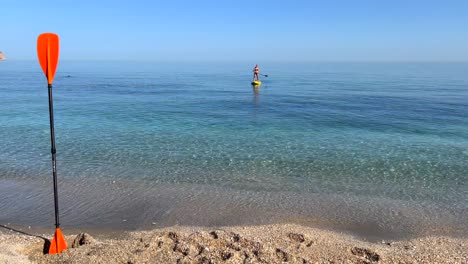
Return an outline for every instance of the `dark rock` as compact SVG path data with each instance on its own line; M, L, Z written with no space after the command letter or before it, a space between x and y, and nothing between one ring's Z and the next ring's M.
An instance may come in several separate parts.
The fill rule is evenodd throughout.
M305 240L305 238L303 234L291 233L289 233L288 236L290 239L299 243L303 243Z
M234 255L230 252L225 251L225 253L224 251L221 255L221 258L225 261L229 259Z
M74 240L72 244L72 248L77 248L83 245L86 245L95 243L95 242L94 238L90 235L86 233L80 233Z
M213 231L209 233L211 234L209 235L211 235L213 239L218 239L219 237L218 232L214 231Z
M232 238L231 239L235 242L239 242L240 240L240 235L235 233L232 233Z
M351 249L351 253L357 256L362 257L372 262L377 262L380 260L380 256L376 253L370 250L371 249L355 247Z
M172 240L176 242L179 239L177 233L173 232L169 232L168 235L168 237Z
M289 258L289 257L288 253L287 253L282 250L278 248L276 250L276 255L278 258L279 259L284 262L288 262Z
M164 243L163 241L158 241L157 246L159 248L161 248Z
M414 250L417 248L415 246L411 245L405 245L404 248L406 250Z

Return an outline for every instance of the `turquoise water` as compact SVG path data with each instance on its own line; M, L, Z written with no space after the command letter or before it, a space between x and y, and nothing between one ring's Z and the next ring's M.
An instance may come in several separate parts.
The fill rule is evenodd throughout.
M242 203L243 209L253 207L263 217L257 203L278 212L272 219L283 219L277 215L288 215L301 198L333 196L335 200L369 204L369 218L381 226L382 203L391 202L396 210L404 205L417 210L418 214L427 214L426 220L433 223L432 230L444 223L466 233L467 226L456 219L467 216L468 192L468 64L420 63L320 63L300 64L272 63L261 65L264 75L261 88L254 89L250 86L252 65L239 63L217 64L176 64L121 62L65 62L60 63L54 84L58 169L59 179L68 184L63 190L91 182L145 183L136 188L169 186L176 189L170 197L178 203L160 214L165 214L190 203L193 197L211 197L213 190L220 193L215 199L233 200L253 196ZM46 82L36 62L7 62L0 63L0 177L5 194L8 183L51 183L49 128ZM17 212L15 203L32 203L37 197L25 195L22 202L15 200L0 206L4 213L0 220L10 221ZM323 221L331 220L323 208L302 206L294 209L303 218L325 214ZM339 224L350 217L344 204L333 218ZM283 209L275 194L286 194L282 199L290 202ZM94 202L82 197L78 205L85 207ZM73 195L62 190L61 197L66 203ZM148 220L141 216L133 222L134 226ZM202 221L187 221L183 224L208 224ZM433 219L439 213L446 221ZM218 224L237 224L220 220ZM214 215L224 208L220 200L219 209ZM167 221L161 215L157 222ZM122 193L134 193L123 188ZM153 210L158 210L158 205L152 204Z

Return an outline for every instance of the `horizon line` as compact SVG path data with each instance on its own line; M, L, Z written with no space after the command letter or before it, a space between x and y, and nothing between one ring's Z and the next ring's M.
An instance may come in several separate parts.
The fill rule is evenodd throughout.
M468 63L468 60L160 60L138 59L62 59L59 61L70 62L128 62L157 63L224 63L256 63L251 61L256 61L262 63ZM8 58L2 62L14 61L13 62L17 61L22 62L37 61L37 59L14 59Z

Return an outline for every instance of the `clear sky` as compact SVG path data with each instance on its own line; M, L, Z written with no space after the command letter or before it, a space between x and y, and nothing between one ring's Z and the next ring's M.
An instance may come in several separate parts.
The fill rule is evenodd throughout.
M36 60L36 37L43 32L55 32L61 37L61 59L80 60L108 60L199 61L388 61L468 61L468 0L289 0L255 0L251 1L239 0L166 0L132 0L122 1L93 0L61 1L21 0L3 0L0 5L0 48L10 60Z

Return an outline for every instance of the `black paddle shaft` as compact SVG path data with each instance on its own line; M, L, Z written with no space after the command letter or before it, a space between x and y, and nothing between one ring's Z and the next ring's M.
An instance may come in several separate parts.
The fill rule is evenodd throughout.
M54 124L53 105L52 88L52 84L48 84L49 109L50 124L51 146L52 161L53 175L54 198L55 210L55 223L57 229L60 225L59 222L58 198L57 185L57 181L56 160L55 135L54 130Z

